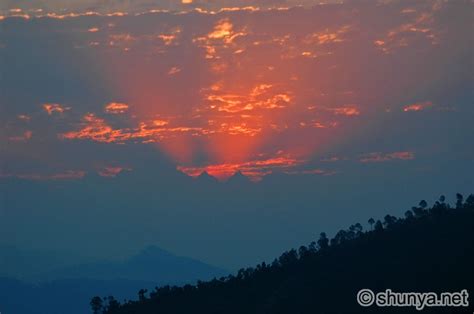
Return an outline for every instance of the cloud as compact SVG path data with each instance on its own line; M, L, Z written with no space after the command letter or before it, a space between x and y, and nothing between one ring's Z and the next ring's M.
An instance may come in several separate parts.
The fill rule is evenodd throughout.
M182 71L181 70L181 69L177 67L173 67L168 71L168 75L174 75Z
M64 112L71 109L71 107L66 107L59 104L51 103L47 103L42 105L43 109L47 112L47 114L51 116L52 115L55 113L63 114Z
M131 134L120 129L114 129L109 125L105 121L105 120L98 117L94 114L90 113L84 116L82 124L84 126L78 131L73 131L65 133L59 135L59 138L71 140L76 139L88 139L99 142L106 142L110 143L117 142L123 142L131 138Z
M143 143L158 142L177 133L190 133L196 135L202 134L203 130L202 128L184 126L166 127L168 122L161 120L155 120L148 122L140 122L137 128L114 128L102 118L93 113L87 113L82 119L81 128L77 131L72 131L59 134L58 137L65 140L89 140L102 143L113 143L122 144L128 141L132 141L137 140Z
M0 58L1 68L6 74L1 84L6 93L0 101L8 108L1 118L8 137L33 145L38 141L47 141L52 148L56 145L132 144L136 147L156 142L157 154L169 154L178 165L200 167L209 164L240 164L281 149L289 152L299 160L316 159L337 147L346 145L353 150L373 138L373 133L386 136L397 144L414 141L421 136L419 131L412 138L402 137L387 120L386 109L407 111L425 110L435 103L449 103L462 113L470 96L463 89L467 78L460 63L470 50L462 35L446 36L442 34L462 34L464 19L446 20L450 12L460 12L463 5L447 3L438 8L426 3L412 4L408 11L404 4L344 4L289 8L295 3L269 1L257 3L250 1L230 7L231 2L207 3L196 1L184 7L178 2L177 10L147 6L130 10L115 3L106 8L101 3L82 11L73 9L62 12L53 10L10 12L1 14L28 14L32 18L16 23L10 17L1 21L15 26L4 28L1 52L16 59ZM42 103L46 98L55 100L42 109L50 116L61 114L73 107L68 114L47 122L31 104ZM397 55L387 56L374 49L374 45L394 50L404 41L409 44ZM390 114L397 126L407 124L410 129L419 130L406 118ZM18 93L17 83L21 78L30 93ZM414 95L431 101L409 104ZM33 44L39 49L33 54L23 47ZM391 148L373 146L366 151L384 151ZM24 135L26 127L35 136L27 141ZM436 34L436 47L426 36ZM383 153L377 159L398 159ZM390 109L387 104L408 104ZM178 158L186 154L189 164ZM387 69L398 69L387 77ZM31 119L19 118L23 113ZM351 156L344 150L340 155Z
M233 24L229 18L218 20L215 24L213 30L204 36L194 38L193 41L195 43L200 47L204 48L206 52L206 59L217 59L221 58L218 51L223 50L232 49L235 51L242 50L235 42L236 38L246 36L249 34L243 30L236 32Z
M353 105L349 105L351 106L345 106L337 108L335 108L329 109L332 111L337 115L353 116L357 116L360 115L360 112L358 108Z
M332 31L328 29L319 32L315 32L308 35L304 38L303 43L310 45L313 44L323 45L327 44L340 43L344 41L344 35L352 28L348 25L344 25Z
M409 14L413 16L410 22L404 23L388 31L385 36L374 41L374 45L384 53L391 53L395 50L400 48L407 47L410 45L415 44L417 40L422 39L427 41L433 45L437 44L439 39L439 34L434 28L434 16L436 12L441 9L441 2L433 2L432 6L416 14L418 12L413 9L406 9L402 10L401 14Z
M178 169L189 176L198 177L201 173L206 172L210 175L222 180L224 180L230 177L239 171L250 178L254 181L259 181L262 177L271 173L275 170L281 170L291 168L302 163L300 161L293 158L281 156L267 159L255 160L239 163L227 163L210 165L202 167L194 167L178 166Z
M416 111L420 111L425 110L433 106L433 103L430 101L424 101L426 102L421 102L408 105L403 108L404 113L405 112Z
M86 172L81 170L69 170L57 173L49 174L42 174L34 173L24 174L26 173L18 174L8 174L0 173L0 178L5 178L14 177L22 179L32 180L36 181L63 180L74 180L83 178L86 174Z
M131 168L126 168L118 166L108 166L103 168L98 171L98 174L103 177L113 178L120 174L123 171L131 171Z
M167 47L168 46L175 44L177 40L179 35L182 31L183 30L179 27L176 27L167 33L163 33L158 35L158 39L159 37Z
M332 113L333 114L337 116L349 116L347 117L355 116L359 116L360 114L360 109L355 105L351 104L351 105L338 106L332 107L315 106L311 106L307 109L309 110L313 110Z
M22 133L24 134L14 136L10 136L8 139L9 141L16 142L25 142L31 139L33 134L33 132L29 130L26 131Z
M23 121L28 122L32 119L31 118L29 115L21 114L17 116L18 119Z
M274 91L277 89L271 84L260 83L245 92L230 93L220 87L216 89L211 86L210 91L206 96L206 100L208 101L208 105L211 110L216 110L222 112L233 113L237 113L262 109L279 109L287 107L291 102L291 97L289 93L284 91Z
M105 112L112 114L122 114L127 112L129 108L129 105L124 103L112 102L105 106Z
M412 160L415 158L415 154L413 152L407 151L401 151L399 152L385 153L375 152L364 155L360 158L360 162L366 163L377 162L386 162L396 160Z
M297 170L285 171L286 174L293 175L314 175L329 176L334 175L338 172L334 171L330 171L318 168L314 169L302 170Z

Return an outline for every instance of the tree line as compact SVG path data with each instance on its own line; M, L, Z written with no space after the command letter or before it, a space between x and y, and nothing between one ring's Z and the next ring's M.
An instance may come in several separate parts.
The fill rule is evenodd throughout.
M454 206L447 203L443 195L430 207L424 199L417 205L406 211L404 217L398 218L388 214L380 220L368 219L369 229L365 231L361 223L356 223L338 232L330 240L325 232L321 232L318 239L308 245L286 251L270 263L263 262L254 267L242 268L237 273L205 282L200 280L194 285L156 287L152 292L142 288L138 293L138 299L120 302L112 296L92 298L90 304L93 314L155 313L310 313L314 306L332 313L331 300L336 301L330 291L345 294L350 302L338 306L354 306L352 296L362 282L373 285L391 284L394 288L398 285L403 288L436 288L438 284L436 280L428 276L422 285L407 275L419 276L430 269L448 267L449 276L438 278L446 288L455 286L464 281L467 275L462 273L464 263L473 262L474 234L469 230L474 230L474 195L470 194L466 199L458 192ZM463 255L465 260L455 264L452 259L440 254L440 248L444 250L443 254ZM393 269L385 269L381 279L370 273L380 271L378 267L388 267L392 265ZM347 281L348 277L360 278L359 285ZM460 242L459 237L464 237L467 242ZM342 282L345 287L338 287Z

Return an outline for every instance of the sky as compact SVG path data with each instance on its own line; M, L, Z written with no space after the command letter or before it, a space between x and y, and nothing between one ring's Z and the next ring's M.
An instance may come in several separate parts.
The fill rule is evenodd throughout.
M26 248L50 248L96 257L123 256L151 244L230 269L272 259L284 250L310 242L322 231L332 233L349 224L390 213L400 215L421 199L433 200L442 193L473 192L474 148L469 144L474 133L473 82L473 3L468 1L301 1L294 0L204 1L119 1L75 0L11 1L1 1L0 6L0 242Z

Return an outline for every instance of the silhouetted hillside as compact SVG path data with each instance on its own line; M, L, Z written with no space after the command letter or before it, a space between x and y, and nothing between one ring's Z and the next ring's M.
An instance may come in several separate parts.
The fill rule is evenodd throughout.
M474 288L474 195L470 195L465 202L459 193L454 208L444 202L443 196L430 209L424 200L406 213L403 219L387 215L382 221L369 219L370 231L364 232L361 223L354 224L347 230L341 230L330 241L323 232L320 239L310 244L284 253L270 265L263 263L254 268L242 269L235 275L183 287L161 287L149 293L145 290L139 291L139 300L120 305L112 296L104 300L96 296L91 303L95 313L119 314L143 313L154 313L179 314L184 313L243 314L362 313L381 313L382 309L375 306L364 308L357 303L356 295L359 290L366 288L379 292L389 289L399 292L458 292L466 288L472 295ZM424 313L472 313L472 309L460 308L435 308L425 308ZM383 308L384 313L413 313L418 312L413 308Z

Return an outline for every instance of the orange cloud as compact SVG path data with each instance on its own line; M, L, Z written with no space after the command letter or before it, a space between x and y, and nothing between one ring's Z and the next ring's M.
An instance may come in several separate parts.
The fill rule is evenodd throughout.
M302 43L309 44L317 44L322 45L326 44L344 42L344 34L350 30L350 25L346 25L332 31L328 29L320 32L316 32L306 36Z
M425 102L415 103L404 107L403 110L405 112L416 111L420 111L424 110L433 106L433 103L429 101L427 101Z
M308 110L318 110L330 112L336 115L351 116L356 116L360 115L360 111L356 105L343 105L345 106L331 108L327 107L313 106L308 107Z
M127 112L129 108L129 105L124 103L112 102L105 106L105 112L112 114L121 114Z
M83 117L80 130L59 134L59 138L70 140L90 140L105 143L123 143L132 140L139 140L146 143L157 142L172 137L173 134L180 133L187 133L193 135L199 135L203 134L203 129L196 127L179 126L171 127L165 127L169 122L162 120L154 120L150 122L140 122L137 128L131 128L115 129L111 126L103 119L98 117L92 113L88 113Z
M173 67L168 71L168 75L174 75L182 71L181 70L181 69L177 67Z
M178 37L178 36L181 32L182 31L180 27L176 27L169 33L163 33L159 35L158 36L159 40L160 38L166 46L169 46L175 43Z
M337 127L338 126L338 122L332 121L334 122L328 122L326 123L318 121L312 121L312 123L308 125L311 126L315 128L322 129Z
M239 93L226 93L216 90L206 96L206 98L209 102L209 109L231 113L237 113L245 111L252 111L258 109L275 109L287 107L291 101L291 97L288 92L274 92L271 84L258 84L245 94Z
M336 115L355 116L356 116L360 115L360 110L359 112L358 108L353 105L349 105L351 106L345 106L337 108L332 109L332 110Z
M236 36L238 36L233 31L233 25L230 21L229 19L223 19L218 22L215 26L213 31L206 36L210 39L222 39L227 43L231 43Z
M65 133L59 135L60 138L72 140L73 139L88 139L99 142L106 142L110 143L117 142L123 142L131 138L130 134L119 129L115 130L110 126L102 119L91 113L88 113L83 118L83 128L78 131L74 131Z
M98 171L99 175L103 177L108 177L110 178L115 177L123 171L130 171L131 169L118 166L112 167L114 166L109 166L103 168Z
M48 115L52 115L53 113L57 113L61 114L65 112L66 111L71 109L70 107L66 107L59 105L61 104L48 103L47 104L43 104L43 108L47 113Z
M239 48L236 49L234 41L237 37L246 36L247 34L245 31L235 32L234 27L229 18L224 18L226 19L219 20L215 25L213 30L205 36L196 38L192 41L196 43L200 46L206 49L206 58L209 59L219 58L218 49L222 48L226 49L231 47L235 50L242 50Z
M230 177L238 171L247 176L254 181L258 181L264 176L271 173L276 169L285 169L297 166L303 162L294 158L284 157L276 157L274 158L259 160L255 160L239 163L226 163L210 165L202 167L190 167L178 166L178 170L190 176L195 177L199 176L201 173L206 172L210 175L219 179L220 180L224 180Z
M421 12L417 15L414 16L411 22L405 23L395 28L388 31L385 37L374 41L375 46L383 52L386 53L391 53L395 48L406 47L416 40L424 38L434 45L438 42L438 35L433 28L434 19L434 15L441 7L440 3L433 3L431 9L425 12ZM402 14L410 13L411 14L418 12L412 9L402 10Z
M89 28L88 31L88 32L95 33L93 32L98 32L99 30L99 28L95 27L91 27L93 28Z

